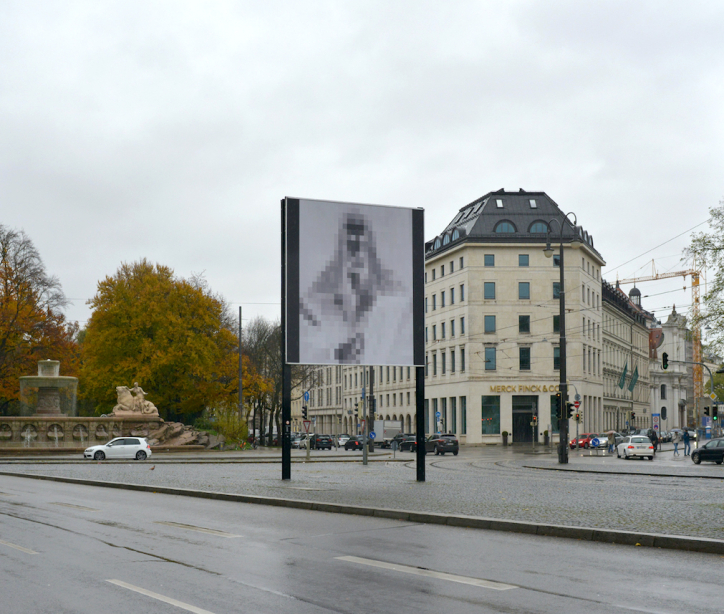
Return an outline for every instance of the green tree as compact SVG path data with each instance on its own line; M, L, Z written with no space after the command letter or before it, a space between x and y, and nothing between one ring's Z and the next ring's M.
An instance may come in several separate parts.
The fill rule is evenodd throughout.
M96 295L89 302L93 309L82 344L81 394L94 400L97 413L108 413L116 403L116 386L139 382L164 418L197 415L207 407L229 407L234 405L238 389L238 342L229 325L231 321L224 301L211 293L205 283L198 277L187 280L177 278L169 267L152 264L145 260L131 264L122 264L115 275L99 282Z
M38 252L31 241L24 232L10 229L0 224L0 414L8 414L19 398L19 376L36 374L38 361L44 359L56 359L62 362L63 375L75 375L77 364L76 324L67 322L62 311L67 302L58 279L48 275Z
M691 244L686 253L694 257L697 266L714 274L708 280L708 286L702 302L698 324L711 327L709 338L709 344L720 353L724 350L724 199L717 206L710 208L709 232L695 233L692 237Z

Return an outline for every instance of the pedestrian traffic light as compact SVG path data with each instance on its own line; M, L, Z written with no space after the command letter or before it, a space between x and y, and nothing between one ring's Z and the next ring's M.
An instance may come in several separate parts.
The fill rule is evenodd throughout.
M706 406L704 408L704 415L708 417L709 415L710 417L710 407Z
M569 420L572 417L574 408L574 404L567 401L566 406L566 416Z
M668 355L665 351L662 356L662 366L664 370L668 369Z
M538 418L535 414L532 419L534 427L535 426L537 426L538 420Z
M305 404L302 408L302 416L304 420L307 420L308 418L308 408Z

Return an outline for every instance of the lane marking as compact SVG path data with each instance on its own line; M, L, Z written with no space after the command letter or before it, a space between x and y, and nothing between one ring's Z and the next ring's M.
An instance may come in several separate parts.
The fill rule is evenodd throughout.
M178 528L200 532L218 536L228 538L238 538L243 536L220 531L192 525L167 521L156 521L155 524L158 524Z
M83 506L66 503L58 502L50 502L51 505L61 506L76 509L87 511L98 512L100 510Z
M212 612L177 600L124 582L119 580L111 579L107 579L108 582L127 589L175 606L195 614L213 614Z
M10 547L29 554L38 554L38 553L34 551L15 544L1 540L0 539L0 544Z
M392 570L394 571L449 581L496 590L507 590L520 588L516 585L507 584L478 578L457 575L414 567L352 556L334 557L339 560Z

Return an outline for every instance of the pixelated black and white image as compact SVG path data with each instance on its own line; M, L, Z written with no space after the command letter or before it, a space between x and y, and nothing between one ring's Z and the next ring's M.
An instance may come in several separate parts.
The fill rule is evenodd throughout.
M300 200L299 217L299 309L300 363L311 364L413 365L412 278L412 210L402 208Z

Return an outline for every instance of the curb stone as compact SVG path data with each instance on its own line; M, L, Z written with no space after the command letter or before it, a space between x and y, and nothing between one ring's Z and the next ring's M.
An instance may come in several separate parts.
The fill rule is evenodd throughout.
M85 479L0 471L0 475L82 485L130 490L153 493L192 497L261 505L268 505L313 511L385 518L412 522L537 535L623 545L651 547L724 555L724 540L692 537L634 532L606 529L546 524L522 521L393 509L368 507L261 496L217 492L113 482L103 482Z

